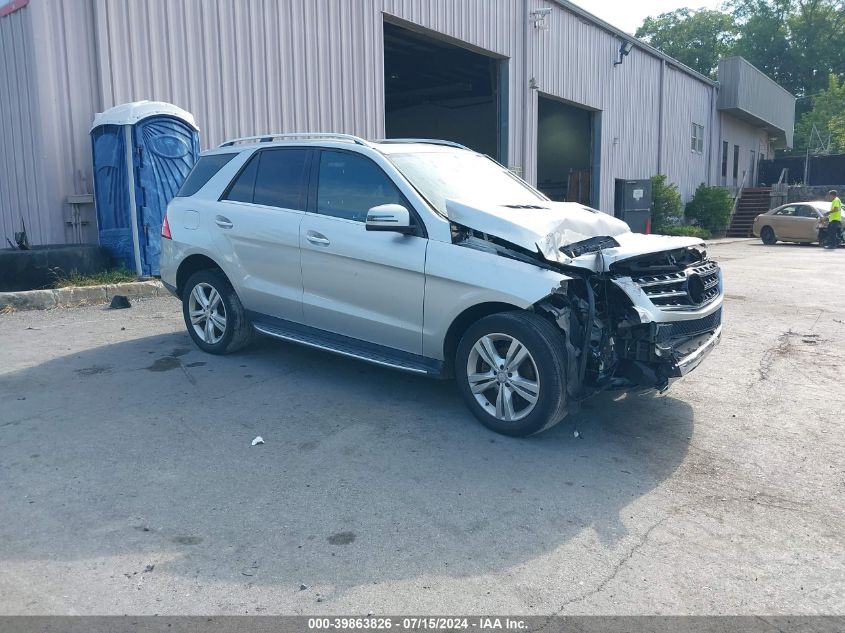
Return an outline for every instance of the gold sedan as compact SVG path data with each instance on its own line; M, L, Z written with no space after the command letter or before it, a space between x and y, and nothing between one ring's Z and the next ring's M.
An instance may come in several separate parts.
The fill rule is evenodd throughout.
M821 242L827 224L825 215L830 207L830 203L825 201L808 201L810 202L791 203L777 207L755 218L752 231L754 236L761 238L764 244L774 244L779 241L805 243Z

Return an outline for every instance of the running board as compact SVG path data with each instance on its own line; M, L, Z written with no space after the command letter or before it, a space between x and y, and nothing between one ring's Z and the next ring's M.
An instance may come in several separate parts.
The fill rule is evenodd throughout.
M437 377L442 374L439 362L432 360L424 362L423 357L418 361L413 358L401 358L376 350L364 349L344 339L330 340L317 334L300 331L274 324L262 323L253 323L253 328L260 333L276 338L336 354L364 361L373 364L413 373Z

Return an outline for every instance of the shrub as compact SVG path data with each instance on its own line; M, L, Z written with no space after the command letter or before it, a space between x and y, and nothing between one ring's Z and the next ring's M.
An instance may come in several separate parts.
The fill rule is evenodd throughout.
M699 226L685 225L675 225L677 226L667 227L657 232L665 235L682 236L690 236L704 239L708 239L711 237L710 232Z
M666 229L678 225L682 216L681 198L677 186L671 183L666 183L666 175L660 174L651 177L652 193L652 204L651 213L653 230L658 233L665 233Z
M692 200L686 205L685 216L712 233L718 233L724 231L727 227L730 217L733 201L731 196L727 189L716 187L709 187L702 184L698 187Z

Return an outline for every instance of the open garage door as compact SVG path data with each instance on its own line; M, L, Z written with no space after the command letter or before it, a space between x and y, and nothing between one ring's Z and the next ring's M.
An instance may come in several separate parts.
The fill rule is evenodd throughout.
M506 70L505 62L385 21L384 28L385 109L385 129L387 138L415 137L453 140L506 163L506 104L503 74Z
M591 206L598 206L596 192L598 183L598 141L600 129L600 114L558 100L540 95L538 99L537 150L537 187L552 200L578 202Z

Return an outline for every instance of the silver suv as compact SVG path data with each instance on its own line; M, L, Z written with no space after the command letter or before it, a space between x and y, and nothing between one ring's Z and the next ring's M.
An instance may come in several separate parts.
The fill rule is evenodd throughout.
M585 397L603 390L666 389L672 380L692 370L720 340L723 292L721 274L699 239L633 234L624 222L580 204L553 202L490 158L448 141L396 139L372 142L340 134L298 134L236 139L203 154L167 211L162 233L161 276L166 286L181 300L187 329L199 348L220 355L243 348L255 332L392 368L440 378L454 377L467 406L482 423L497 432L517 436L535 433L558 423Z

